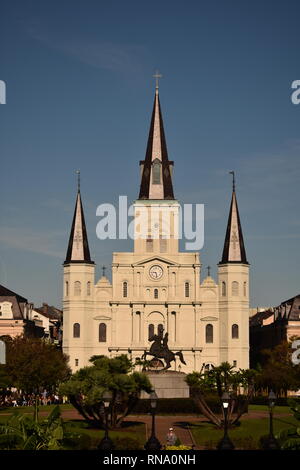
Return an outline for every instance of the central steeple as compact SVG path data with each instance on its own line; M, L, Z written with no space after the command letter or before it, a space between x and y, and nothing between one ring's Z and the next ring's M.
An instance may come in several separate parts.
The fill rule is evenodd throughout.
M174 200L174 197L172 181L172 170L173 162L168 160L168 156L161 110L159 96L158 84L157 83L155 94L152 116L146 152L145 160L140 162L141 168L141 181L139 199L164 200Z

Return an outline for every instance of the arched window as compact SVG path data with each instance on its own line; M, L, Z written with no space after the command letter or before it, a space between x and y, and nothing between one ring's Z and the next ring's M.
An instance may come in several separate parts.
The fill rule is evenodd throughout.
M213 343L213 325L209 324L207 325L206 326L206 343Z
M232 296L238 296L239 294L239 285L237 281L233 281L232 284Z
M125 282L123 282L123 297L127 297L128 293L128 284L125 280Z
M65 295L68 296L69 294L69 284L67 280L65 283Z
M155 184L161 184L161 164L158 160L153 163L152 172L152 183Z
M189 297L190 295L190 286L189 282L185 282L185 297Z
M161 336L163 335L164 328L162 324L159 324L158 327L158 335Z
M154 298L157 299L158 299L158 289L154 289Z
M243 287L244 293L243 291L245 297L246 295L247 297L247 284L248 283L244 282Z
M73 328L73 337L76 338L80 338L80 324L78 323L74 323Z
M238 339L239 337L239 328L237 324L233 324L232 327L232 338L234 339Z
M107 340L107 327L105 323L100 323L99 326L99 342L106 342Z
M153 252L153 239L150 237L149 236L146 240L146 251L149 252Z
M148 340L150 341L151 339L154 335L154 326L153 324L149 324L148 329Z
M222 285L222 296L226 296L226 284L223 280Z
M74 286L74 295L76 296L80 296L81 294L81 282L79 281L75 281Z
M87 296L90 296L91 294L91 283L89 280L87 283Z

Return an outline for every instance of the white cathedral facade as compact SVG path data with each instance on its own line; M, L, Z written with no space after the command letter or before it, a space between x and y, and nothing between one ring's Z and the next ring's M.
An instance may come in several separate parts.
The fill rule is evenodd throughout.
M95 263L91 260L80 190L78 192L66 259L64 263L63 314L63 351L69 356L70 366L74 372L87 365L91 356L103 354L111 357L121 354L126 354L133 359L141 357L151 344L149 337L161 332L168 333L168 346L173 352L181 351L187 365L181 363L178 357L171 368L187 373L211 367L226 361L238 368L249 368L249 265L246 256L234 184L222 258L218 266L218 282L208 275L201 283L201 261L199 252L180 252L175 228L179 206L174 196L172 180L172 163L168 158L158 91L157 86L154 103L145 160L141 162L141 177L139 198L134 203L136 221L141 211L170 210L173 215L167 239L158 223L158 236L153 236L149 227L145 238L135 237L133 252L112 253L112 283L103 275L95 284ZM140 230L136 222L135 231Z

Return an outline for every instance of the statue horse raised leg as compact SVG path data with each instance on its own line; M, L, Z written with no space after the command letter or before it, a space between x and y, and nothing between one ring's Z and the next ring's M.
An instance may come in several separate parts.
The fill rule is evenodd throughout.
M150 356L155 357L159 359L164 359L166 364L166 366L161 370L166 370L170 368L171 366L171 362L175 361L175 356L177 355L182 363L185 364L187 363L184 360L183 355L181 351L174 353L173 352L169 350L165 350L160 353L153 354L150 350L150 352L144 351L144 353L142 357L143 360L146 360L147 356Z

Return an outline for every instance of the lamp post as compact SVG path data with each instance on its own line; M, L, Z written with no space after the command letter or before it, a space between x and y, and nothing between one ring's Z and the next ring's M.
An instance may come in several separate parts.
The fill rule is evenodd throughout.
M278 441L275 438L273 430L273 411L276 401L276 397L275 393L271 390L268 397L269 411L269 434L268 438L265 442L263 448L265 450L279 450L280 448Z
M224 392L221 399L222 401L222 407L224 415L224 435L223 437L218 444L217 447L218 450L233 450L234 446L228 435L228 409L231 402L231 400L230 396L228 392Z
M110 451L114 449L114 446L112 441L109 437L108 432L108 413L110 404L112 400L112 392L108 391L105 391L102 396L102 399L104 403L105 419L105 435L103 439L101 441L98 447L99 450Z
M157 395L155 391L152 391L150 394L151 411L152 417L152 426L151 435L145 445L145 450L149 451L157 451L161 450L162 445L161 444L155 435L155 412L157 404L157 399L158 399Z

